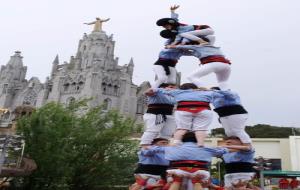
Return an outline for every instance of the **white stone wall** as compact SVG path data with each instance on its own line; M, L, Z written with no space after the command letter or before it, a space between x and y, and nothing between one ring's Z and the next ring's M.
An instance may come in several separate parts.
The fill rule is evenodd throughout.
M294 171L300 171L300 136L291 136L290 139L290 144L291 158L290 156L291 160L291 162L292 168L290 168Z

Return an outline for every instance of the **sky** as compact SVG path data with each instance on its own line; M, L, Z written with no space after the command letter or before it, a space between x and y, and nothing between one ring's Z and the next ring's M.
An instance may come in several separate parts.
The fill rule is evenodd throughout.
M46 77L50 75L51 65L56 55L59 55L60 62L69 61L71 55L75 55L79 41L84 34L92 32L92 27L82 23L94 21L96 17L112 19L103 25L103 29L108 35L113 34L116 42L115 51L115 56L119 58L119 65L127 64L132 56L135 64L133 82L138 85L145 81L154 81L154 75L152 67L158 56L159 51L163 48L164 39L159 36L160 28L155 25L156 20L163 17L169 17L169 6L176 4L180 5L178 11L181 22L191 24L208 24L215 30L216 44L232 62L232 72L229 82L231 89L238 92L242 99L243 104L249 112L248 125L267 124L279 126L300 127L300 96L299 81L300 59L298 58L300 39L300 18L299 14L300 6L300 0L183 0L154 0L150 1L136 0L84 0L29 0L23 1L17 0L1 1L0 12L0 65L5 65L16 50L21 50L23 58L23 63L28 67L26 79L36 76L44 83ZM177 69L182 75L182 81L187 82L185 77L194 70L198 68L198 59L191 57L182 57L177 65ZM213 74L202 79L209 87L217 83Z

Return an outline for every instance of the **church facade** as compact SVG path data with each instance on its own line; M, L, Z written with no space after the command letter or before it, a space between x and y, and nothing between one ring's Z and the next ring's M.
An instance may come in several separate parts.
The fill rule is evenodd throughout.
M25 80L27 67L23 65L21 52L17 51L10 59L6 65L1 66L0 75L0 108L5 108L9 109L11 113L17 106L27 105L35 107L40 107L49 102L58 102L64 104L68 104L73 101L88 98L92 98L88 106L93 107L103 104L105 109L115 109L120 111L124 115L136 118L143 114L145 104L143 95L140 90L147 88L148 84L144 83L139 87L133 83L132 79L134 64L132 57L127 64L120 66L118 63L118 58L115 58L114 53L115 42L112 36L108 36L103 30L98 31L94 31L88 35L85 33L79 43L77 51L75 55L70 57L69 62L60 63L58 55L56 56L52 64L52 69L50 75L43 84L38 78L33 77L29 80ZM2 126L5 120L11 119L11 114L3 115L0 119L0 127L2 119Z

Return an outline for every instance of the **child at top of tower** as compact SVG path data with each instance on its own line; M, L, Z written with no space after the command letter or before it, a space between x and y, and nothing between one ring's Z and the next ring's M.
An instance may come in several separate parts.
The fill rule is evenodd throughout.
M215 37L213 36L214 32L208 25L190 25L182 24L178 22L178 14L174 11L179 8L179 5L175 5L170 7L171 13L171 18L163 18L158 20L156 24L165 28L166 30L161 31L161 36L168 39L165 45L176 45L180 43L183 45L191 41L195 42L202 45L207 44L213 44L215 40Z

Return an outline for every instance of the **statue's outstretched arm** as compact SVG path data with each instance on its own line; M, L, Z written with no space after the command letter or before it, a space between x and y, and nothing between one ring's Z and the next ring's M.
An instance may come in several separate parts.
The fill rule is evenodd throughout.
M94 22L86 23L83 24L90 25L95 24L95 20Z
M110 18L108 18L100 21L105 22L106 22L110 20Z

